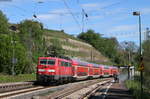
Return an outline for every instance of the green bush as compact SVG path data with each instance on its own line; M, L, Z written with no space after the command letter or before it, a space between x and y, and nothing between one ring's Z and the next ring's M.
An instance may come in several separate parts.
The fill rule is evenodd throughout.
M36 79L36 74L22 74L14 76L10 75L8 75L0 74L0 83L4 83L17 82L31 81L35 81Z
M139 77L136 76L134 80L128 80L125 82L127 87L132 93L135 99L140 99L141 95L141 88L140 90L141 86L140 88L140 82ZM143 94L142 98L145 99L150 99L150 93L144 88Z

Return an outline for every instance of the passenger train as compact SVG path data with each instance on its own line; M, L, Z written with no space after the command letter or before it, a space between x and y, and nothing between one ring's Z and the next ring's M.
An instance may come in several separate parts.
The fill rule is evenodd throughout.
M38 61L37 70L37 81L40 82L44 83L57 82L63 83L64 82L69 82L77 80L83 80L96 78L105 77L110 77L114 75L118 75L119 72L117 67L113 66L108 66L99 64L95 64L78 60L74 59L67 59L56 57L39 57Z

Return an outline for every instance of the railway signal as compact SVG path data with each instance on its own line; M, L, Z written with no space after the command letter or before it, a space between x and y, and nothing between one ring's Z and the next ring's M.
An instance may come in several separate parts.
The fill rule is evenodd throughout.
M142 62L140 62L139 71L143 71L144 69L144 65L143 58L142 56L140 61Z

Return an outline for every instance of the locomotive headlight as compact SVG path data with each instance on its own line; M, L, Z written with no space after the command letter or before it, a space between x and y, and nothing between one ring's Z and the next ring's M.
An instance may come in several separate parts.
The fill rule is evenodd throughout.
M38 69L38 71L43 72L45 72L45 69Z
M46 71L50 72L55 72L55 70L51 69Z

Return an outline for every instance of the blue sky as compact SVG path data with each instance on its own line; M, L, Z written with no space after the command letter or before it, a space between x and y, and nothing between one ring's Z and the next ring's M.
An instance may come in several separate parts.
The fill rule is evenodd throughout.
M145 31L146 27L150 27L150 0L10 0L6 0L8 2L4 2L5 0L0 0L0 10L2 10L9 20L9 22L16 23L18 23L23 20L27 19L31 19L39 21L43 23L45 28L53 29L55 30L59 30L64 29L65 32L69 34L78 35L82 30L82 14L81 16L82 8L88 14L88 18L84 18L84 32L88 29L92 29L106 37L116 37L119 41L120 42L125 40L128 41L134 41L138 44L139 33L138 32L138 17L132 15L133 10L134 11L139 11L141 12L142 24L142 35ZM37 19L33 18L33 14L37 14ZM65 5L64 1L66 2L68 6ZM42 3L38 3L39 1L44 2Z

